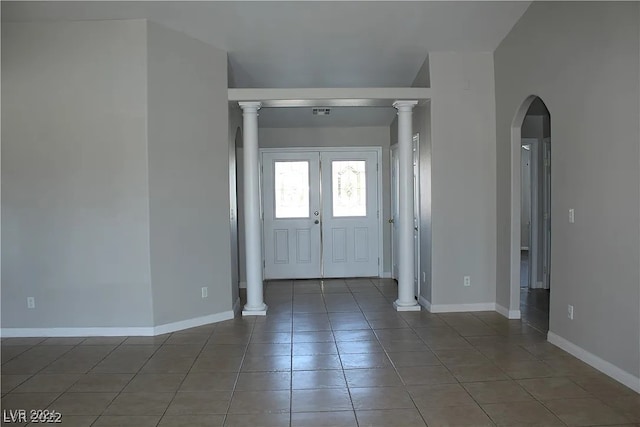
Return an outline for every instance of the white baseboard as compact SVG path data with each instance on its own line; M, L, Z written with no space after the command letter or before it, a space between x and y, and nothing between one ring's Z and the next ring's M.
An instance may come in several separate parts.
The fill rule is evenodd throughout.
M241 312L241 301L239 297L238 297L235 302L233 306L233 310L234 316L239 316Z
M379 277L384 278L392 278L392 276L391 272L382 272L381 276Z
M521 314L520 310L510 310L506 308L501 305L496 303L495 306L495 311L502 315L508 319L519 319L521 318Z
M215 323L226 320L234 319L234 311L226 311L224 312L218 313L181 321L161 325L153 327L154 335L159 335L195 327L201 326L206 324Z
M419 295L418 298L418 303L428 311L431 312L431 303L427 300L421 295Z
M248 288L247 287L247 282L245 281L240 281L239 284L239 288L244 289Z
M547 335L547 341L564 350L586 363L617 381L639 393L640 393L640 378L616 366L578 346L554 333L549 331Z
M431 303L428 309L432 313L438 313L461 312L466 312L489 311L495 311L496 307L495 303L483 303L461 304L433 304Z
M78 337L101 336L154 336L218 322L235 318L232 310L219 313L151 327L98 327L56 328L4 328L0 329L0 336L3 338L16 337Z
M154 336L154 327L77 327L75 328L1 328L0 335L2 338L25 337L78 337L101 336Z

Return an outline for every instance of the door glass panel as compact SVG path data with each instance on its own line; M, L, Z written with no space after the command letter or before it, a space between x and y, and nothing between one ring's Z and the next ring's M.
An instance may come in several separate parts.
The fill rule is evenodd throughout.
M310 209L309 204L309 163L306 161L275 161L275 218L308 218Z
M332 211L334 217L366 217L366 161L354 160L342 161L332 161L332 190L333 200Z

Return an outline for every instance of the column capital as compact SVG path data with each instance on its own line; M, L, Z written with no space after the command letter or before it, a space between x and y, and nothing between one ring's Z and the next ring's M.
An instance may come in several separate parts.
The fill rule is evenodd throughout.
M413 108L418 104L418 100L398 100L393 103L393 107L397 109L399 111L412 111Z
M238 102L238 103L240 107L243 111L250 111L257 112L261 107L261 102L257 101L241 101L243 102Z

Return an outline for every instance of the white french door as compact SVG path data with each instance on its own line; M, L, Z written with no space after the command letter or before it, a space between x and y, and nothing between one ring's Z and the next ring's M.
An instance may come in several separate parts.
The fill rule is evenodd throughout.
M264 273L266 279L379 276L379 240L377 151L328 151L266 151L262 153L262 181L264 249L265 258Z
M276 152L264 152L262 158L263 181L264 243L265 277L270 279L283 278L315 278L321 276L321 259L320 194L319 181L320 177L318 152L298 152L294 153Z

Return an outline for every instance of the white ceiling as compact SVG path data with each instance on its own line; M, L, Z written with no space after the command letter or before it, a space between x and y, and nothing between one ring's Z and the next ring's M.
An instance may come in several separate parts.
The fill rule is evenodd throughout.
M381 87L410 86L429 51L493 51L529 6L529 1L466 2L450 1L435 2L361 1L315 1L273 2L269 1L187 2L144 1L140 2L49 1L41 2L1 2L3 21L49 20L124 19L147 18L228 51L231 87ZM335 125L352 115L353 125L365 126L373 122L388 126L388 115L377 112L350 114L356 110L352 108L328 118L327 125ZM263 112L263 120L273 120L274 127L284 125L288 117L302 115L298 112L283 108L280 112Z

